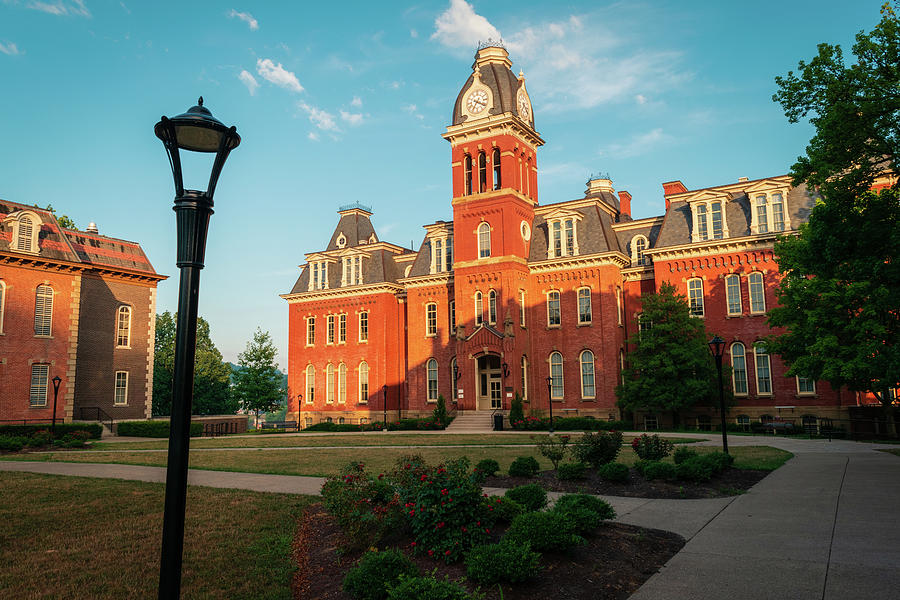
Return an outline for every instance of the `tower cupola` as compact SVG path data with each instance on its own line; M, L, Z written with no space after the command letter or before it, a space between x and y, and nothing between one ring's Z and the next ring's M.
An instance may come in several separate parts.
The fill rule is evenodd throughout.
M472 73L463 86L456 100L451 121L452 125L468 124L473 121L506 113L516 116L533 129L534 123L530 98L525 88L525 79L522 72L517 77L511 70L512 62L507 51L501 43L490 41L479 45L472 68Z

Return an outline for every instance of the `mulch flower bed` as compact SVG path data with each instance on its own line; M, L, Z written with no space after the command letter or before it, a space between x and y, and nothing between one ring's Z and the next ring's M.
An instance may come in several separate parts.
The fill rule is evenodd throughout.
M527 484L536 483L548 491L575 493L580 492L601 495L648 498L653 499L699 499L731 496L748 490L770 473L767 471L727 468L722 474L713 477L710 481L699 483L679 481L648 480L634 469L630 469L630 476L626 482L618 483L603 480L592 470L587 471L585 479L577 480L558 480L555 471L543 471L532 477L516 477L499 475L486 478L482 486L487 487L511 488Z
M556 600L623 599L628 597L678 551L684 544L684 539L674 533L606 522L590 537L587 544L574 548L570 553L561 555L544 553L541 560L542 570L539 576L528 582L517 584L501 584L502 592L496 584L482 588L488 600L544 600L551 597ZM318 503L309 507L301 519L293 544L294 558L298 567L292 586L293 599L298 600L322 600L353 599L342 591L342 582L348 571L362 555L361 551L346 551L348 540L333 518ZM453 580L461 580L466 576L463 562L449 565L425 556L415 556L406 552L424 574L435 570L438 580L448 576ZM413 539L395 539L395 547L405 549ZM466 581L465 585L471 592L476 587Z

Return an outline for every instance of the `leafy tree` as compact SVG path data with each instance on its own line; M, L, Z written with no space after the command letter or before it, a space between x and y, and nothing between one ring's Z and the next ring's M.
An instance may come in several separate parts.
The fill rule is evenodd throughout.
M264 332L258 328L244 351L238 355L239 368L233 372L234 386L234 394L242 409L256 412L258 424L260 412L272 411L280 407L286 398L286 391L283 385L283 377L275 360L277 350L268 332Z
M718 378L716 368L708 346L703 320L691 317L688 303L685 297L676 293L676 288L668 283L663 283L658 293L646 296L642 300L642 320L650 325L628 342L633 348L629 353L626 367L623 372L624 382L616 388L619 406L625 410L670 411L678 423L678 411L690 408L696 403L718 403Z
M523 407L523 401L519 391L516 391L510 407L509 420L510 424L525 420L525 417Z
M45 209L55 216L58 224L61 228L72 230L76 230L77 228L75 221L66 215L56 216L56 210L51 206L53 205L48 203L47 207ZM36 204L33 206L40 208L40 206Z
M781 355L790 367L788 373L826 381L835 387L845 386L853 391L872 391L889 413L893 410L889 390L900 385L900 233L900 188L896 180L885 188L885 171L900 172L900 22L891 6L884 4L880 23L869 33L859 32L853 47L854 64L846 66L840 47L820 43L818 55L808 64L800 61L798 74L775 79L780 88L774 97L792 123L808 116L816 131L803 157L792 167L795 184L807 182L822 192L807 224L802 225L797 236L784 237L775 245L776 258L783 276L778 292L779 306L769 312L769 324L787 330L768 339L769 350Z
M193 391L192 414L199 415L222 414L234 414L237 409L237 403L232 397L229 378L230 368L223 360L222 356L211 340L209 323L200 316L198 319ZM167 311L157 316L155 344L152 413L158 416L171 415L172 393L175 355L176 316Z

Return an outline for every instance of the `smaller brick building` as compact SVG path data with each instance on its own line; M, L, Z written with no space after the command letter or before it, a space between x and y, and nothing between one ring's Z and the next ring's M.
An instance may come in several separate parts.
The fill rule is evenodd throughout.
M0 200L0 422L49 420L53 415L53 377L60 377L56 419L94 419L105 414L115 420L150 418L155 324L156 285L166 277L156 273L139 244L102 235L93 226L84 231L62 229L51 212L31 206Z

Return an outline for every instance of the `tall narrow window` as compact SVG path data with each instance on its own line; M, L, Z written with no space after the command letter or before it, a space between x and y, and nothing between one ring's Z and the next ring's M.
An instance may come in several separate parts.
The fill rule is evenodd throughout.
M21 216L18 222L18 237L16 243L16 249L19 251L31 252L33 247L34 226L32 220L26 216Z
M702 279L692 279L688 281L688 297L691 315L701 317L704 315L703 288Z
M335 370L333 365L329 363L326 368L326 403L333 404L335 397Z
M335 315L327 315L327 338L326 340L327 344L333 344L335 340Z
M796 376L798 395L813 395L816 393L815 386L815 381L811 378Z
M34 325L34 334L37 336L50 336L51 332L53 303L53 298L54 294L53 289L48 285L42 284L37 287L36 291Z
M567 219L565 222L565 231L566 253L569 256L574 256L575 254L574 227L574 223L572 219Z
M435 267L434 272L438 273L443 271L443 245L441 239L433 239L434 265Z
M117 313L117 347L126 347L130 346L131 307L127 306L119 306Z
M707 207L704 203L697 205L697 219L698 235L700 240L704 240L708 239Z
M501 153L499 148L494 148L492 154L493 180L493 189L497 190L501 189Z
M777 232L784 231L785 227L784 212L784 205L782 193L772 193L771 203L773 226L773 230Z
M314 366L310 364L306 370L306 404L313 404L315 399L315 370Z
M733 387L735 395L746 395L748 392L746 363L745 348L742 343L734 343L731 347L732 373L733 379Z
M553 256L558 257L562 256L562 227L560 221L552 221L552 232Z
M729 315L740 315L742 311L741 302L740 275L730 274L725 277L727 309Z
M521 384L522 396L523 400L527 401L528 397L528 363L526 355L522 355L521 360Z
M592 319L591 296L589 288L582 288L578 290L578 306L579 324L587 324L591 323Z
M0 333L3 333L3 319L5 310L6 288L5 283L0 279Z
M551 393L551 399L562 399L564 395L563 364L562 355L558 352L553 352L550 356Z
M312 263L311 289L319 289L319 263Z
M487 174L486 157L485 152L481 151L478 156L478 193L486 191L487 187Z
M632 258L633 264L641 266L644 265L649 264L649 257L644 255L647 245L647 240L643 235L636 236L633 240L633 254Z
M315 317L307 317L307 334L306 345L310 346L314 345L315 341Z
M360 404L364 404L368 402L369 384L369 369L368 364L364 361L362 361L359 366L359 380L358 401Z
M547 299L548 321L548 326L554 327L556 326L560 326L561 322L560 305L560 293L557 291L552 291L548 293Z
M757 384L757 393L760 395L771 395L772 391L771 382L770 359L765 346L761 344L757 344L754 349L755 353Z
M481 292L477 291L475 295L475 319L476 325L480 325L483 321L483 297Z
M31 370L30 397L30 407L42 407L47 405L47 399L49 376L49 364L33 364Z
M448 304L448 308L450 328L451 333L456 332L456 319L455 304L455 300L450 300Z
M466 154L464 160L464 168L465 172L464 179L465 195L472 195L472 159L470 155Z
M616 291L617 315L617 324L622 327L623 324L623 313L622 292L621 288L617 286Z
M488 322L492 325L496 324L497 320L497 294L495 290L490 290L489 292L488 313L489 317Z
M524 290L520 290L519 295L520 327L526 327L526 313L525 298L525 294Z
M750 305L750 313L757 314L765 313L765 303L763 279L762 273L755 272L748 275L748 282Z
M769 230L768 226L767 205L767 199L765 195L759 195L756 199L757 222L758 226L758 233L767 233Z
M433 357L427 361L426 371L427 369L427 398L430 403L438 400L438 363Z
M445 246L445 269L448 271L452 270L453 264L453 240L452 236L447 238Z
M342 343L346 343L347 318L346 314L343 313L339 315L338 336L338 342Z
M581 353L580 361L581 367L581 380L582 398L595 398L595 392L594 361L594 356L591 351L586 350Z
M644 315L642 312L637 317L638 330L639 334L639 338L646 332L652 330L652 320Z
M368 312L364 311L359 314L359 334L358 339L360 342L364 342L368 340Z
M491 257L491 232L490 225L486 222L482 222L478 228L478 236L479 258Z
M711 202L711 219L713 238L716 239L723 239L722 203L720 202Z
M338 369L338 403L345 404L346 402L347 367L345 363L341 362Z
M456 357L451 358L451 366L450 370L451 380L451 391L452 395L451 399L452 403L457 401L458 391L458 384L459 372L458 365Z
M426 336L435 336L437 333L437 305L434 303L428 303L426 306Z
M117 371L115 374L114 401L114 405L127 405L128 375L128 371Z

